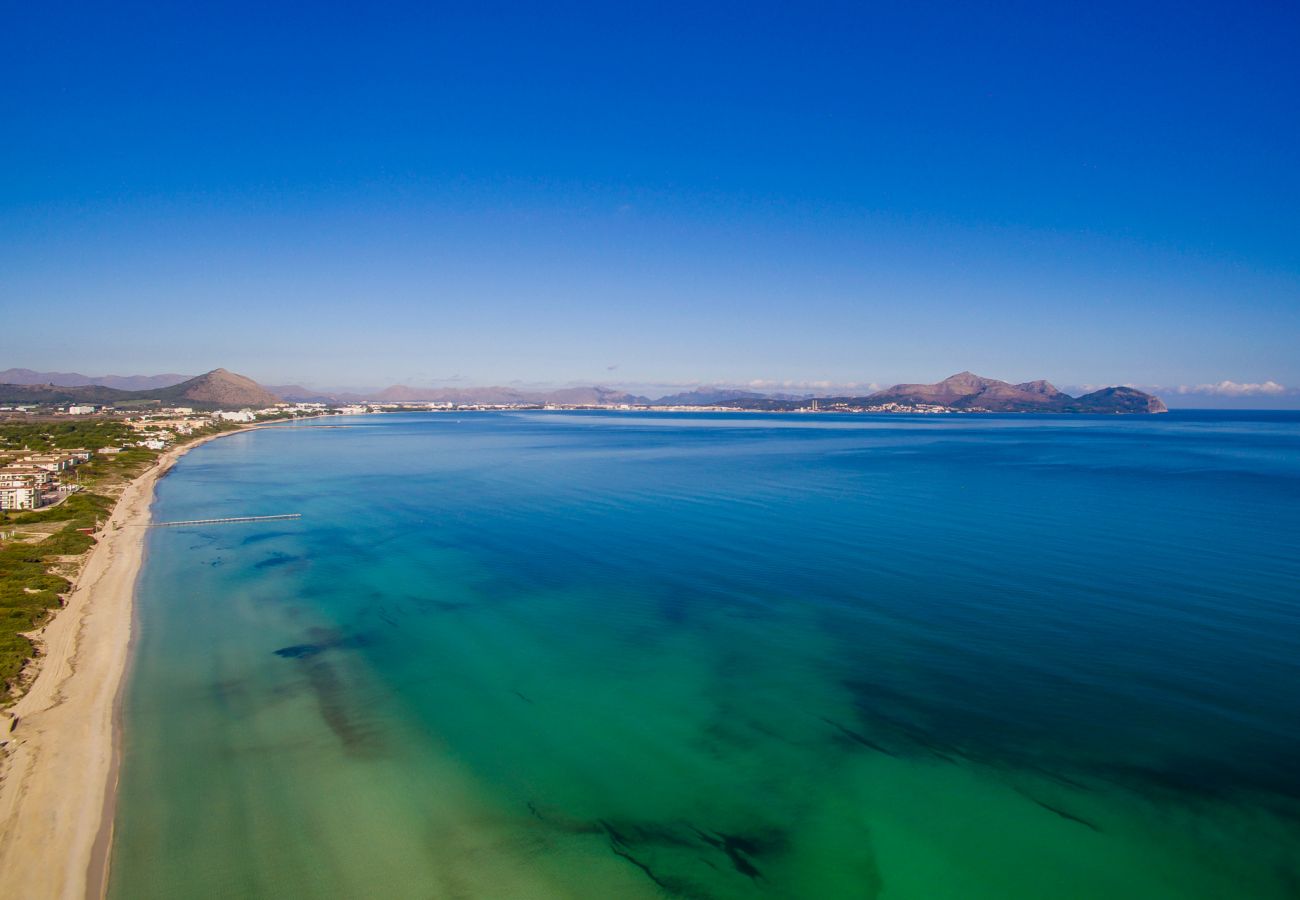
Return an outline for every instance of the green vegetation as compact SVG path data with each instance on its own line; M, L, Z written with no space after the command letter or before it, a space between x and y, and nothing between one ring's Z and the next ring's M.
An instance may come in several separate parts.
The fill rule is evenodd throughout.
M61 595L69 589L70 583L64 578L48 571L55 557L82 554L94 544L93 538L76 530L80 526L74 521L37 544L10 542L0 547L0 682L3 686L0 704L8 704L20 670L32 654L32 643L20 633L30 631L46 618L50 610L61 605Z
M0 511L0 707L14 700L18 676L33 652L33 644L21 634L39 626L55 608L62 606L62 596L71 586L67 579L50 571L66 557L80 556L92 547L96 540L79 529L96 529L108 518L122 487L146 470L161 455L155 451L133 447L111 455L95 455L91 460L61 474L83 488L55 506L33 511ZM93 451L105 446L122 446L137 439L130 427L117 420L98 419L70 422L0 423L0 449L38 451L84 447ZM231 423L218 423L199 429L181 442L237 428Z
M120 421L107 419L90 419L92 420L0 424L0 449L41 451L60 449L85 448L94 450L104 446L118 446L134 440L133 433L129 426Z

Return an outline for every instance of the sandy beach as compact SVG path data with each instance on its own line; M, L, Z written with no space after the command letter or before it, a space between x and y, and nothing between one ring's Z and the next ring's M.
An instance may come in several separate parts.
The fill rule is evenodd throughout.
M0 738L8 741L0 765L0 881L7 896L30 898L99 898L105 893L119 761L118 700L128 660L132 628L134 588L142 561L155 482L185 453L197 445L238 431L229 431L169 450L149 469L125 488L73 587L66 604L45 627L38 673L28 692L11 709L18 725ZM15 720L3 719L0 726L7 729Z

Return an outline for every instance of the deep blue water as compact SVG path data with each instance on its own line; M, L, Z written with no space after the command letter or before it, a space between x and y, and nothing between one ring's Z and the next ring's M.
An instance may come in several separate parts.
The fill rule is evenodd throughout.
M1174 413L1156 417L530 413L384 415L319 421L226 437L192 451L159 486L158 520L301 511L301 522L154 531L139 592L139 637L127 702L126 753L112 885L116 897L201 895L416 896L1286 897L1300 886L1300 413Z

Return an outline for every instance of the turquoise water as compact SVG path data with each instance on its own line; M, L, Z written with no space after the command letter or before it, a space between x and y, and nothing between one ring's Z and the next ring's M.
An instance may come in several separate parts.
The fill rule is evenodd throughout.
M363 416L234 435L193 450L159 486L157 520L301 511L301 521L152 531L139 590L138 637L126 698L123 778L111 872L112 897L340 897L1279 898L1300 896L1300 415L1177 413L1153 418L804 416L541 413Z

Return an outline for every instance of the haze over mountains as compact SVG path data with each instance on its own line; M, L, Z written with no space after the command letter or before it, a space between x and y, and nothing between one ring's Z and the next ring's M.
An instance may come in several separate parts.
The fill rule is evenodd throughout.
M119 375L87 376L77 373L41 372L20 368L0 369L0 384L29 385L47 384L63 387L88 386L102 386L127 391L149 390L168 387L187 380L192 376L176 374L117 376Z
M169 382L162 386L128 391L98 383L59 384L57 380L86 379L81 375L9 369L0 376L21 378L25 381L0 384L0 401L14 403L74 403L123 404L155 402L209 409L270 406L282 400L305 402L426 402L471 405L660 406L699 407L726 406L734 408L775 411L806 409L813 397L702 387L654 399L600 386L567 388L549 391L527 391L506 387L460 388L420 388L399 385L367 394L318 394L297 386L277 386L271 390L244 376L221 369L175 383L172 376L108 376L99 380L136 383L153 379ZM963 372L933 384L900 384L868 395L816 397L823 408L904 407L940 407L953 410L999 412L1050 412L1155 413L1167 411L1161 399L1130 387L1109 387L1074 398L1042 380L1013 384Z

